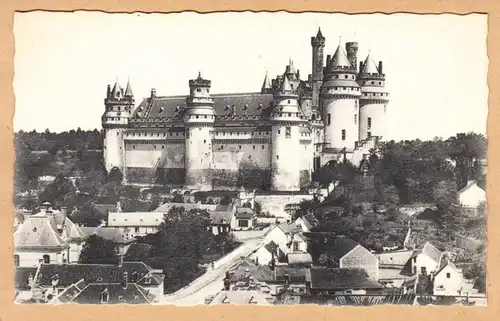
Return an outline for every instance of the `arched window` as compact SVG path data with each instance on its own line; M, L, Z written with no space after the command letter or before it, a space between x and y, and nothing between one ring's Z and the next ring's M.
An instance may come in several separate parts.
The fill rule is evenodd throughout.
M20 260L19 255L15 254L14 257L14 262L16 267L18 267L20 263Z
M46 254L44 255L43 256L43 263L45 264L49 264L50 262L50 256Z
M100 297L100 301L103 305L104 304L108 303L109 297L109 295L106 288L102 293L101 291Z

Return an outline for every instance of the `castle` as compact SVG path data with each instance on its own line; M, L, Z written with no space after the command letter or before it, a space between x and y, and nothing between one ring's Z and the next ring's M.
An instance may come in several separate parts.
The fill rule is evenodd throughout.
M158 183L175 186L183 186L193 190L228 190L243 187L274 191L298 191L309 183L313 171L331 161L347 160L358 166L383 136L389 94L385 89L385 78L382 62L376 63L369 52L364 62L357 63L358 42L347 42L344 47L340 43L333 55L327 55L325 65L324 58L325 38L319 29L316 36L311 38L312 54L312 71L307 80L302 80L299 72L290 61L284 73L271 80L267 72L260 92L220 94L210 94L211 82L200 75L189 82L189 96L156 96L156 89L136 107L130 81L124 89L116 82L112 89L108 84L102 123L104 130L104 158L106 169L120 168L127 183L144 184Z

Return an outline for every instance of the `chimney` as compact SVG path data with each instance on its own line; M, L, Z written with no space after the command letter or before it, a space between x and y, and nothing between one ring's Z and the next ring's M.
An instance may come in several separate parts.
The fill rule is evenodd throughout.
M60 209L61 214L66 218L67 216L67 207L65 206L61 206Z
M359 63L359 72L361 72L363 67L363 63L361 60Z
M327 55L326 65L328 66L330 62L331 58L331 55Z
M109 97L111 93L111 85L108 84L107 87L107 97Z
M378 65L379 73L379 74L383 74L383 65L382 61L379 61L379 67Z
M297 69L296 75L297 79L300 79L300 70Z
M118 256L118 262L117 264L120 268L123 264L123 256L120 252Z
M157 89L153 88L151 90L151 98L155 98L156 96L156 90Z

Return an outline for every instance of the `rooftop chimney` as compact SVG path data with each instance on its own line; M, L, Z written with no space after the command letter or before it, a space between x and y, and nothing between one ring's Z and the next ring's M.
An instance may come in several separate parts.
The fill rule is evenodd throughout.
M379 67L378 65L379 73L379 74L383 74L383 65L382 61L379 61Z
M127 289L128 285L128 274L127 272L123 272L121 286L122 284L123 289Z
M156 96L156 90L157 89L153 88L151 90L151 98L155 98Z

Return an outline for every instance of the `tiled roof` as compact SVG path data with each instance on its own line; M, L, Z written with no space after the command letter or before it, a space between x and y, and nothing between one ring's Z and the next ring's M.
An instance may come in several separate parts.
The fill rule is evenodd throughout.
M319 222L312 212L307 214L301 217L304 223L309 230L319 225Z
M34 278L36 273L37 269L36 267L16 267L15 274L14 282L14 286L16 290L29 290L31 287L29 282L30 278Z
M230 277L230 281L233 282L243 281L247 279L247 275L251 275L256 282L261 282L270 281L274 280L274 272L267 266L256 265L252 264L248 264L248 262L243 262L243 264L240 264L236 269L232 271L232 276Z
M102 238L112 242L116 244L124 244L129 243L133 240L128 240L124 238L120 229L119 228L111 227L80 227L83 232L87 235L95 234L96 235Z
M249 219L255 216L256 215L253 210L249 208L240 207L238 207L235 214L236 218Z
M427 242L422 249L422 253L427 255L428 256L437 263L439 262L442 254L442 252L440 251L429 242Z
M65 287L69 286L83 279L87 283L107 283L120 282L125 271L129 281L142 285L156 285L160 284L156 278L151 278L151 282L148 284L145 283L146 279L145 276L151 273L152 269L142 262L123 262L122 266L107 264L41 264L36 274L35 279L36 284L43 287L51 286L54 277L58 277L58 286Z
M289 234L296 233L300 232L300 228L294 223L283 223L278 225L278 226L285 234Z
M377 282L370 280L366 272L362 269L328 268L310 268L311 278L311 288L314 289L380 289L384 287Z
M232 107L234 104L236 115L260 116L263 109L267 108L273 101L273 94L264 94L253 92L255 93L241 93L213 94L211 95L214 101L214 106L213 106L218 117L228 115L232 112ZM147 118L173 118L176 114L176 107L179 106L181 110L185 106L185 102L187 95L182 96L176 96L158 97L154 99L152 108ZM148 99L146 99L135 109L132 117L135 117L142 109L142 113L148 108L149 104ZM246 104L248 108L244 110Z
M292 253L288 253L287 256L287 260L289 264L311 264L312 262L312 256L308 253L299 252L296 252Z
M60 247L66 245L62 237L54 230L53 221L48 219L47 215L33 215L26 220L23 224L21 224L14 234L14 246L18 248L25 247Z
M148 227L155 226L159 226L164 220L164 212L110 212L108 215L108 226L113 227L129 227L144 226Z
M387 265L404 266L408 260L411 256L413 251L405 250L403 251L398 251L384 252L377 255L378 256L380 265Z
M101 304L101 293L107 292L108 296L107 304L147 304L153 302L155 296L147 290L136 284L129 284L125 287L120 284L89 284L78 294L70 301L72 302L80 304Z
M295 283L301 283L310 282L311 278L310 269L308 268L288 266L276 266L275 269L275 281L280 282L285 282L285 276L288 274L290 278L290 282Z
M363 64L361 73L372 74L378 74L379 72L379 71L375 62L371 54L372 53L369 53L366 58Z
M238 291L221 291L211 300L210 305L223 304L249 304L266 305L270 305L271 296L265 296L262 292L255 290L248 290L250 291L243 290Z
M331 64L335 67L353 67L348 59L346 54L342 46L341 47L340 43L332 58L332 62Z

